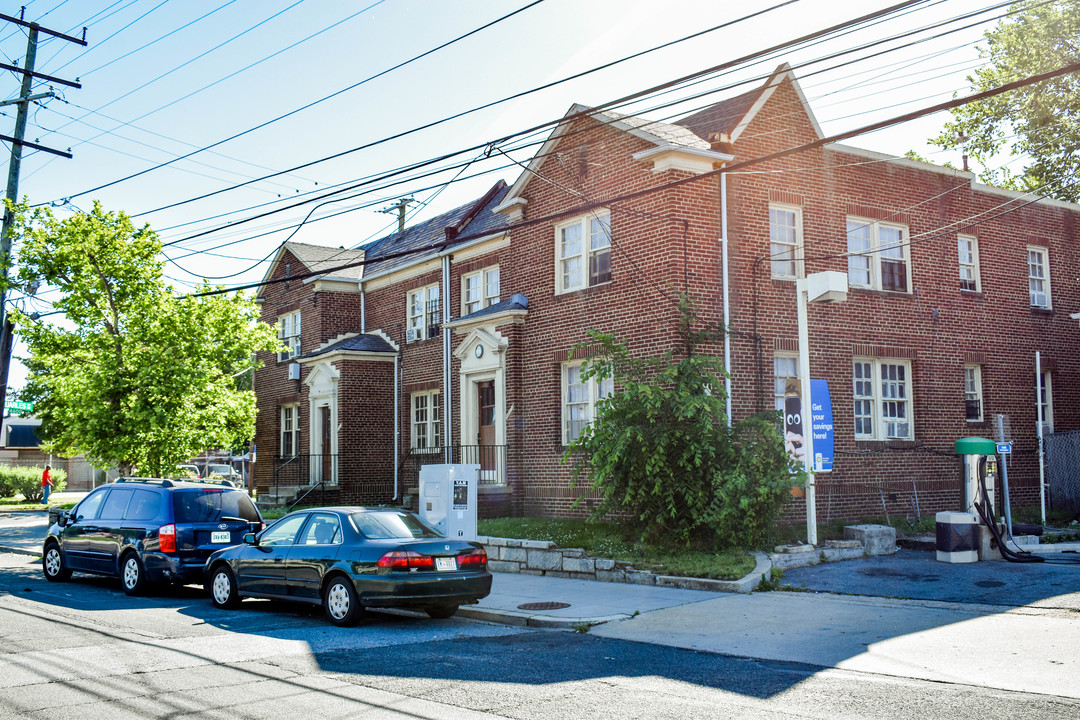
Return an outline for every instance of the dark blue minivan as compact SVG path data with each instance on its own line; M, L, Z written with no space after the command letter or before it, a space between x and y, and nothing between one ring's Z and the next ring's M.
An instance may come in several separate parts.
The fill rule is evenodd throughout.
M115 482L95 489L71 510L61 512L49 530L43 546L43 572L49 581L66 581L73 571L119 576L126 594L135 595L144 592L150 584L165 582L180 584L201 582L205 560L215 550L242 543L245 533L260 531L264 525L260 513L245 491L236 488L226 481L198 482L152 478L121 478Z

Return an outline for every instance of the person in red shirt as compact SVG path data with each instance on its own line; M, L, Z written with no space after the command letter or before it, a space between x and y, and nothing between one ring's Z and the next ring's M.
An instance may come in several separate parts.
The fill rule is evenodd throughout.
M53 480L50 473L51 466L47 465L44 470L42 476L43 499L42 504L48 504L49 496L53 486Z

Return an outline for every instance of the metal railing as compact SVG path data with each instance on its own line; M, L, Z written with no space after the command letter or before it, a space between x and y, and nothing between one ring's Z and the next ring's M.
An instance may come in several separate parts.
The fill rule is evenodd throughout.
M419 480L420 468L425 465L436 464L476 464L481 466L479 482L481 486L505 486L507 474L506 460L507 456L507 445L454 445L431 448L411 449L403 460L401 471L406 488L416 486Z
M271 489L273 495L279 502L282 489L299 491L303 488L305 498L315 487L321 487L325 497L326 484L335 484L338 473L339 454L301 454L287 458L275 458L274 463L273 483Z

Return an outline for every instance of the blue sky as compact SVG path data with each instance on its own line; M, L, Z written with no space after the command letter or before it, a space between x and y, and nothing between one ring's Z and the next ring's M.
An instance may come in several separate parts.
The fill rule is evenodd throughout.
M346 88L529 4L486 0L360 0L209 0L204 2L35 0L26 4L25 17L48 28L77 35L87 26L88 48L42 36L37 71L82 82L82 89L58 88L62 96L34 107L26 138L75 154L71 161L35 151L24 154L19 195L57 205L57 213L89 208L94 199L152 225L171 246L166 273L182 291L203 277L229 285L260 280L268 257L311 209L311 204L230 228L225 225L338 186L452 151L473 147L559 117L575 102L593 106L893 4L800 0L677 46L371 148L166 210L156 209L333 155L562 78L779 4L779 0L730 3L695 0L545 0L466 39L243 137L128 181L90 190L231 136ZM872 59L865 56L894 46L887 37L988 6L989 2L923 2L902 15L811 47L794 49L623 110L661 120L744 91L784 60L794 65L865 43L850 65L809 77L832 62L796 71L826 133L838 132L963 94L978 55L975 44L1000 10L963 22L975 26ZM343 213L299 228L292 239L316 244L353 246L385 234L395 221L380 211L405 194L416 198L410 221L422 220L480 196L499 177L512 182L518 171L500 153L484 159L475 152L454 159L474 161L462 174L486 173L444 186L460 168L322 207L311 218ZM851 144L897 155L912 149L937 162L960 164L959 152L940 153L923 142L939 131L945 118L938 116L847 141ZM0 63L20 64L26 48L25 30L0 23ZM518 139L502 149L523 162L535 148ZM663 110L655 105L714 89L714 95ZM7 72L2 89L6 100L18 95L18 77ZM28 308L48 312L48 291L33 300L18 300ZM15 107L4 106L0 133L11 134ZM2 3L2 12L18 16L20 4ZM21 386L21 368L13 369L12 388ZM943 32L918 33L906 42Z

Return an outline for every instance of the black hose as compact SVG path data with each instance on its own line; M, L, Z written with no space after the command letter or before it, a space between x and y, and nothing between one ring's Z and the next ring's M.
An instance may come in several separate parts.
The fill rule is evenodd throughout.
M1015 551L1007 546L992 518L992 507L989 502L989 494L985 483L986 467L986 456L981 456L978 467L978 476L982 502L976 501L974 507L993 536L1003 557L1009 562L1026 563L1040 563L1045 562L1045 558L1026 551Z

